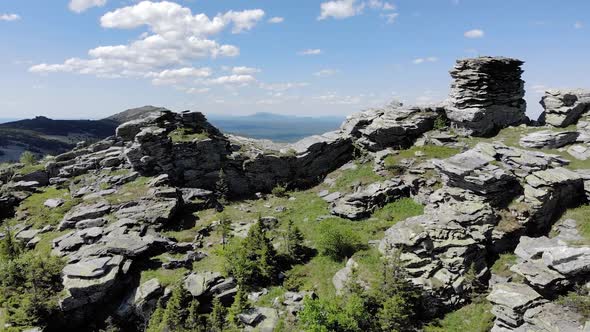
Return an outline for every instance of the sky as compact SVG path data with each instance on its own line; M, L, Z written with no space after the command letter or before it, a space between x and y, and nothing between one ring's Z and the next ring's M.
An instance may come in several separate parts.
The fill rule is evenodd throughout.
M129 108L147 105L163 106L175 111L192 110L214 115L243 115L261 112L307 116L343 116L371 107L380 106L394 99L409 104L430 104L447 99L450 83L449 71L457 59L483 55L516 57L524 61L528 114L535 119L541 111L539 101L546 88L590 88L590 1L584 0L396 0L247 0L190 0L156 1L113 0L2 0L0 6L0 118L23 118L41 115L61 119L100 119Z

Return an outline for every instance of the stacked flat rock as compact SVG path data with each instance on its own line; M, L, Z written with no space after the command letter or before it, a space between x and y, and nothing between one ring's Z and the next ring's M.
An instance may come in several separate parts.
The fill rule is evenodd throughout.
M545 123L557 127L565 127L575 123L578 121L581 115L590 110L590 90L575 89L575 90L547 90L540 103L543 106L544 110L539 119L539 123Z
M450 73L454 81L451 86L450 98L447 113L448 118L459 128L464 130L466 134L481 136L491 134L496 130L507 126L520 124L526 120L526 103L524 99L524 82L521 78L523 62L516 59L497 57L480 57L468 59L458 60L454 68Z

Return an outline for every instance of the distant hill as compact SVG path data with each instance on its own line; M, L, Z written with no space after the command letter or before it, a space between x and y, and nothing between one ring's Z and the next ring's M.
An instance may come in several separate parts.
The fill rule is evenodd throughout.
M130 109L101 120L55 120L41 116L29 119L6 122L0 121L0 162L13 161L18 160L23 151L30 151L40 155L55 155L71 150L79 141L88 141L93 142L114 135L116 128L122 123L146 116L164 109L152 106L145 106L140 108Z
M279 142L294 142L308 136L320 134L337 129L343 121L345 117L302 117L276 114L272 113L257 113L247 116L208 116L209 121L223 132L249 137L261 139L268 139Z

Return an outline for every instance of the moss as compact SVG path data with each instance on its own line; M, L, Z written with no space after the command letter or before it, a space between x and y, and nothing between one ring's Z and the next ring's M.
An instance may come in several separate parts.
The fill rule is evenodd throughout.
M454 312L449 313L442 318L424 327L424 332L486 332L492 329L494 317L491 312L492 305L483 299L476 299L475 301Z
M168 134L168 136L174 143L187 142L191 142L195 140L203 140L209 138L209 135L205 132L196 132L189 128L178 128Z
M64 216L71 208L80 203L80 199L72 199L67 189L58 189L54 187L46 187L39 192L32 195L22 202L18 208L17 215L27 215L27 223L33 225L34 228L39 228L48 225L56 225L62 220ZM65 201L63 205L55 208L49 208L44 206L44 202L49 199L62 199Z
M510 272L510 267L516 263L517 257L514 253L506 253L505 254L501 254L494 264L491 269L492 273L505 277L509 277L515 275L511 270Z

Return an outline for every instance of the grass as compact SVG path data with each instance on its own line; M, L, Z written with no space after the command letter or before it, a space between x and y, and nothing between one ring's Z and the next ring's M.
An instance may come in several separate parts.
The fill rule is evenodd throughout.
M504 277L508 277L513 276L514 272L510 271L510 267L516 263L517 257L515 254L511 253L500 254L499 258L495 262L491 269L492 273Z
M191 129L187 128L178 128L168 134L169 138L175 143L186 142L191 142L195 140L203 140L209 138L208 134L205 132L195 132Z
M153 268L148 268L141 271L140 284L142 284L150 279L157 278L160 283L165 287L171 285L177 284L185 275L189 270L185 268L173 269L169 270L158 266ZM151 263L157 264L169 261L165 258L170 256L170 255L165 254L157 256L151 258Z
M384 180L384 178L374 172L372 163L356 163L356 168L352 169L348 169L343 171L337 171L341 174L335 174L337 177L334 187L331 188L331 191L350 192L353 187L357 185L365 185Z
M590 205L586 204L580 206L576 208L568 209L562 217L561 220L568 219L572 219L576 220L578 230L580 234L585 240L585 244L590 244Z
M46 187L39 192L32 195L22 202L18 208L17 215L27 215L27 223L32 225L33 227L38 228L48 225L57 225L71 208L80 203L80 199L72 199L67 189L58 189L54 187ZM44 202L48 199L58 199L60 198L65 200L64 204L55 208L49 208L44 206Z
M147 196L149 189L147 184L151 178L145 177L138 177L136 180L125 184L115 193L111 195L103 196L107 201L112 204L119 204L137 200Z
M45 169L45 165L42 163L36 163L34 164L28 164L17 170L17 173L24 175L28 174Z
M583 288L578 291L573 291L569 293L558 298L557 303L565 306L576 312L582 316L584 320L590 319L590 296L587 295L587 291Z
M404 159L414 159L420 162L430 159L445 159L455 155L461 152L460 149L449 147L443 146L427 145L422 146L414 146L409 149L404 150L400 150L398 154L387 156L384 161L384 165L386 169L393 169L399 166L401 161ZM416 156L416 152L420 154L420 156Z
M449 313L439 320L424 327L424 332L488 332L492 328L494 317L491 312L491 304L481 298L453 312Z

